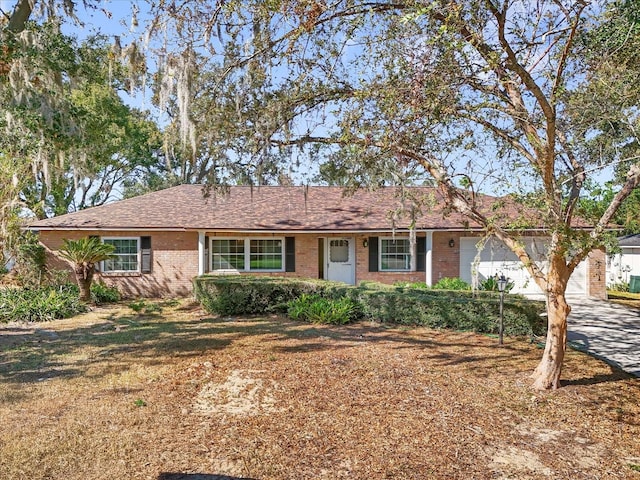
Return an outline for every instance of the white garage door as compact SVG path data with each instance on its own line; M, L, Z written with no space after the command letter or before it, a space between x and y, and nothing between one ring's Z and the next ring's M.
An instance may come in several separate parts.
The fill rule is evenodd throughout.
M629 282L631 275L637 276L640 275L640 247L625 247L621 247L621 253L608 257L607 268L607 285L622 282Z
M513 293L530 294L541 294L542 292L535 282L531 279L528 272L514 254L498 239L492 238L486 242L484 249L480 254L479 262L476 267L479 283L491 276L505 274L514 284ZM476 243L480 240L476 238L461 238L460 245L460 278L472 284L472 271L477 253ZM575 270L567 287L567 294L576 295L586 295L587 262L583 261ZM527 251L543 270L546 270L546 263L544 259L545 243L546 239L539 237L534 238L529 237L524 240Z

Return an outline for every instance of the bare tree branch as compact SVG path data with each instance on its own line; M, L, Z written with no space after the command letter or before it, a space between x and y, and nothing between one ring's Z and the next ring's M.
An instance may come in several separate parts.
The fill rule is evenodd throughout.
M561 85L564 83L564 73L571 50L574 46L574 42L580 23L580 19L583 12L587 5L586 3L582 3L576 13L572 25L569 18L566 19L567 23L571 24L571 29L568 38L567 38L561 55L558 61L554 82L549 95L551 104L555 106L557 95ZM568 12L564 14L568 16Z

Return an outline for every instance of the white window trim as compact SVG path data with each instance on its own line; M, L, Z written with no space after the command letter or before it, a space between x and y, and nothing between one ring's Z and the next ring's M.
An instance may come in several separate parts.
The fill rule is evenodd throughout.
M209 256L208 260L209 270L210 273L216 273L220 274L225 272L230 273L242 272L253 273L265 273L286 272L286 263L286 248L285 237L225 237L215 236L213 237L209 237ZM250 244L252 240L277 240L281 241L282 248L281 252L282 262L282 269L256 269L252 270L250 267L250 259L251 255L250 248ZM213 258L214 254L213 249L213 240L240 240L244 242L244 261L245 269L241 270L233 269L219 269L215 270L213 267Z
M102 243L105 243L105 240L136 240L137 244L137 270L105 270L105 261L102 261L100 265L100 272L104 274L132 273L141 273L141 241L140 237L117 237L102 237L101 239Z
M378 270L381 272L411 272L411 257L416 253L411 251L411 244L409 236L399 236L391 237L378 237ZM396 241L399 240L406 240L409 244L409 267L405 269L384 269L382 261L383 253L382 245L384 241Z

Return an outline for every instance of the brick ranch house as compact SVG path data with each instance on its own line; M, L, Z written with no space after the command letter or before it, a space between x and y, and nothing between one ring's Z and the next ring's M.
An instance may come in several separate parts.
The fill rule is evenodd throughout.
M356 284L364 280L392 283L399 281L422 282L432 285L443 277L459 277L471 283L473 264L480 280L502 272L515 282L515 292L539 294L539 290L511 252L500 241L489 240L478 257L477 246L482 231L457 214L443 215L443 206L434 188L414 187L407 190L412 197L429 200L414 214L416 238L411 242L408 227L411 223L409 201L399 199L397 188L383 188L373 191L359 190L347 197L340 187L232 187L224 193L214 192L205 197L201 185L182 185L176 187L32 223L29 228L39 233L40 242L47 248L49 267L70 268L55 255L65 239L97 236L116 247L116 257L101 264L97 278L107 284L116 286L127 296L181 296L191 294L193 277L206 273L225 274L241 272L259 275L317 278ZM595 250L576 271L568 288L568 293L599 298L606 298L604 251ZM539 231L530 231L524 238L529 249L543 258L544 238Z

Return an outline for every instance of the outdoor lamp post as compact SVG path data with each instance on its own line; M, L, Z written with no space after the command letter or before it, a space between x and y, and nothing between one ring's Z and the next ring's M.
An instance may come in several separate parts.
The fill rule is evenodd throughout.
M502 274L497 280L498 291L500 292L500 300L499 313L500 317L499 332L499 344L502 345L503 343L504 321L503 309L504 299L504 292L508 282L508 279Z

